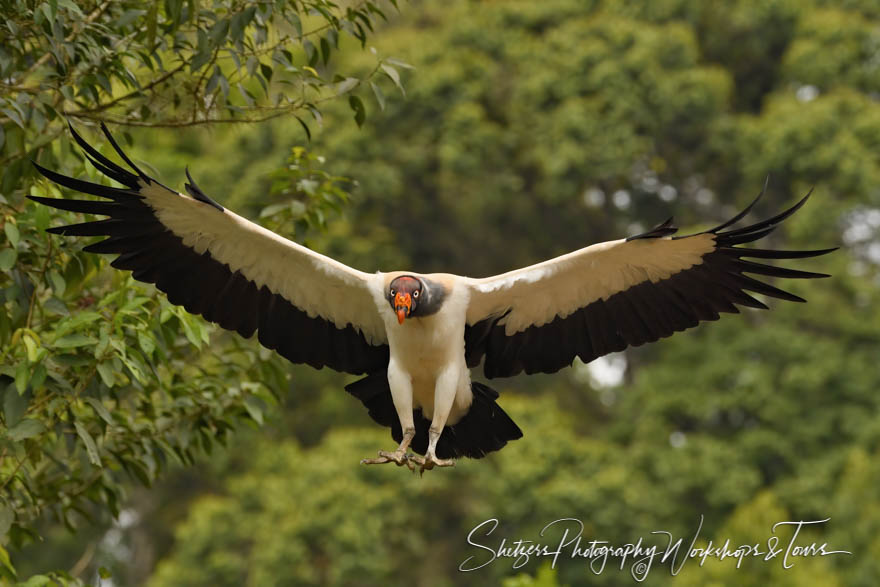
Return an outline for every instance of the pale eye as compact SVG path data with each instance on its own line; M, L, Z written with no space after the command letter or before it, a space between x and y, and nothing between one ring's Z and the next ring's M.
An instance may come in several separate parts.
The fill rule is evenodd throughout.
M418 298L420 292L418 291L416 291L412 293L413 297L414 298Z
M390 291L390 296L393 297L394 297L396 292L394 291L396 290L392 289Z

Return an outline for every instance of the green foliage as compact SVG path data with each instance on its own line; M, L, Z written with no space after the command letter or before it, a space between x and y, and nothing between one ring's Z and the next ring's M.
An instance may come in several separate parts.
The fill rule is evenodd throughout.
M395 72L393 59L377 59L372 71L361 76L335 71L330 61L349 37L364 46L377 20L384 20L389 7L397 8L397 0L381 4L363 0L342 6L328 0L284 0L254 3L243 0L215 0L205 3L189 0L168 0L148 6L133 0L88 3L60 2L27 2L20 0L5 4L0 35L0 160L4 165L3 189L10 190L26 170L24 162L42 147L56 140L64 130L64 120L100 120L134 126L189 126L217 122L247 122L286 116L296 117L309 135L307 116L320 123L320 104L366 84L378 72ZM361 125L365 110L359 98L352 96L352 110Z
M264 412L277 403L275 395L286 388L287 370L281 359L235 338L217 336L214 327L168 303L150 287L146 287L117 272L104 272L105 261L43 232L45 226L76 222L73 213L46 213L45 207L27 206L20 210L1 204L7 238L3 246L17 261L0 283L4 301L0 324L0 385L2 389L3 425L0 429L3 513L9 542L18 547L36 536L31 528L36 519L50 512L73 531L87 519L106 512L116 516L125 498L123 484L127 476L149 486L170 464L191 465L198 454L210 453L240 421L251 419L262 425ZM301 191L309 197L296 201L304 225L316 222L348 197L333 177L316 168L317 158L297 149L296 160L309 162L305 171L285 170L275 178L278 195ZM32 187L32 193L58 195L55 187L43 182ZM285 188L285 181L298 177L297 183Z
M557 580L557 576L553 569L549 563L545 563L538 570L534 578L529 575L519 575L505 579L502 583L503 587L561 587Z
M325 164L325 158L315 154L300 146L292 147L291 155L287 158L287 165L270 174L271 179L270 198L283 201L266 206L260 213L260 217L269 228L282 234L293 234L297 227L301 231L310 227L317 227L326 231L327 227L325 211L330 210L340 213L349 200L349 193L345 190L352 182L347 178L333 175L315 166ZM286 225L293 224L292 230Z
M132 481L149 486L172 466L191 466L199 455L210 454L243 422L261 424L287 386L287 365L258 346L222 334L123 274L107 270L104 258L79 252L80 244L45 234L46 227L82 221L74 215L31 204L24 195L62 197L53 183L34 180L31 158L69 175L104 181L71 146L65 121L102 121L131 126L190 126L224 122L250 122L288 115L310 134L306 116L321 123L321 104L346 94L359 125L364 123L365 107L354 93L380 72L398 82L394 59L378 59L363 75L338 72L332 59L350 36L363 48L376 23L395 3L354 2L343 6L324 0L261 2L168 0L150 5L139 2L5 2L0 30L0 226L0 576L8 580L16 573L7 553L39 538L37 528L54 518L72 531L119 514ZM297 146L288 164L274 173L266 219L279 225L294 220L298 229L325 229L327 215L338 212L348 200L349 181L321 170L323 159ZM79 580L58 571L51 580L75 583ZM25 584L43 584L47 576L34 575Z
M160 321L165 303L119 276L97 273L98 263L62 248L49 254L49 241L35 231L50 223L38 210L6 212L0 265L17 269L23 260L44 309L10 348L22 360L45 365L66 355L87 356L97 343L57 349L52 334L64 317L50 315L53 295L71 310L90 291L102 319L59 337L80 334L100 342L105 323L124 353L110 343L100 364L109 363L113 388L98 373L75 399L73 423L62 420L75 471L91 471L89 444L77 432L76 417L93 440L104 471L124 470L104 449L117 440L89 402L95 388L116 426L130 416L150 420L147 405L172 411L173 420L150 437L168 438L192 421L188 411L174 406L175 395L147 372L142 384L122 358L146 362L164 352L188 389L223 397L213 379L236 382L242 390L208 414L234 421L265 420L260 430L238 429L228 450L156 484L127 503L143 520L125 532L135 554L117 557L81 524L76 539L93 543L108 566L134 584L633 584L631 576L614 567L594 576L581 561L560 561L555 570L534 559L520 569L505 560L463 576L458 565L476 552L466 544L467 532L487 518L499 518L497 536L537 538L542 527L561 516L584 520L586 536L622 544L664 529L688 540L706 516L697 544L765 541L779 520L832 519L802 541L825 543L855 555L800 559L791 570L774 561L690 563L673 579L667 567L655 567L645 584L873 585L880 574L877 209L880 206L880 108L876 94L876 2L741 0L427 2L390 24L377 39L377 54L400 55L418 68L343 49L332 64L347 73L325 78L342 98L322 109L326 130L314 132L315 153L290 149L289 136L302 136L297 119L280 118L270 126L138 137L138 156L177 174L183 159L209 194L362 270L413 268L489 275L604 239L617 238L675 213L679 224L692 229L728 218L752 198L770 173L770 188L756 214L769 215L813 187L815 196L767 242L780 249L844 245L843 251L797 265L833 274L832 280L784 284L810 301L807 305L770 301L771 312L749 311L626 353L625 384L592 390L581 375L583 367L552 377L492 382L526 438L481 461L413 478L402 470L358 467L358 459L392 446L387 433L372 426L361 406L339 389L347 378L306 369L293 369L293 393L270 396L257 383L283 390L286 372L267 353L223 335L197 353L203 327L177 314ZM28 420L34 389L18 396L15 369L6 376L14 391L4 416ZM28 298L17 293L5 304L9 336L27 324ZM142 296L150 298L116 331L117 309ZM40 156L71 162L66 141ZM385 98L390 87L406 80L407 101ZM325 72L322 42L315 42L316 71ZM151 356L140 345L141 331L156 344ZM67 569L81 556L82 544L66 545L73 554ZM131 409L115 396L145 398ZM38 426L26 423L15 435L32 435ZM20 443L58 433L48 427ZM162 113L173 119L188 112L185 106ZM66 544L59 539L41 551L50 554Z

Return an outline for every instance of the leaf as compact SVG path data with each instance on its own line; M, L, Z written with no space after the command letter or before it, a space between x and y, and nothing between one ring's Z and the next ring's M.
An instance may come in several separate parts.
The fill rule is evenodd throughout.
M218 82L224 97L224 99L228 99L229 93L229 84L228 80L225 75L221 74L218 78Z
M252 93L245 88L241 83L238 83L237 86L240 94L245 101L249 108L253 108L255 104L255 98Z
M16 225L11 222L7 221L4 226L4 231L7 237L13 248L17 247L18 243L20 239L20 234L18 229Z
M3 405L3 409L6 426L11 427L18 423L26 411L28 403L28 398L18 392L14 385L9 385L5 392Z
M21 116L18 112L12 109L8 108L0 108L0 112L2 112L6 115L21 128L25 128L25 126Z
M107 409L99 399L92 397L88 397L84 399L95 411L102 420L109 424L113 424L112 416Z
M147 370L146 366L141 363L133 353L131 356L119 355L118 357L128 369L136 380L141 383L146 383L147 380L143 373Z
M364 105L361 99L355 95L351 95L349 98L349 105L354 112L354 116L356 123L360 128L363 124L366 117L366 113Z
M272 67L267 64L260 62L260 69L263 76L267 82L271 82L271 80L273 73Z
M21 337L26 348L26 352L29 363L35 363L37 360L37 349L38 351L37 343L33 337L28 334L26 334Z
M0 251L0 271L5 272L3 273L10 271L15 264L17 257L17 253L15 249L7 248Z
M128 313L130 314L137 313L136 310L140 309L144 304L150 301L150 298L145 296L136 296L125 303L119 310L120 313Z
M296 119L300 124L304 130L309 141L311 140L311 134L310 130L308 126L299 116L295 116Z
M96 73L95 76L98 83L108 94L112 95L112 86L107 76L102 73Z
M60 322L56 330L56 334L60 336L87 324L102 319L103 317L100 313L93 311L80 311L74 315Z
M101 362L96 365L96 368L104 384L108 387L112 388L115 383L115 377L112 366L109 362Z
M223 75L218 65L215 65L214 70L207 83L205 87L205 94L211 94L217 86L219 82L219 80Z
M219 19L210 30L209 35L213 45L220 45L225 37L229 28L229 19Z
M155 43L157 26L158 6L158 2L152 2L147 17L146 40L146 48L151 51L153 50Z
M9 508L5 506L0 506L0 537L5 536L8 532L15 518L14 512Z
M326 38L322 37L320 40L321 55L325 66L327 65L329 60L331 51L330 44Z
M307 39L303 41L302 46L306 53L308 65L312 68L316 66L319 59L319 55L317 50L314 45L310 40Z
M202 341L197 332L197 327L194 322L189 316L178 314L178 319L184 330L184 333L189 342L200 349L202 345Z
M44 425L41 421L31 418L25 418L9 430L8 435L11 440L17 442L25 439L34 437L42 433L46 429Z
M57 3L60 6L66 9L72 13L76 16L81 18L85 16L84 15L78 6L71 0L58 0Z
M100 467L102 465L100 457L98 453L98 449L93 438L86 428L81 422L77 421L75 424L75 429L85 445L89 459L92 464Z
M6 549L2 546L0 546L0 561L7 570L15 577L17 572L11 562L9 555Z
M360 82L359 78L349 77L336 84L336 89L337 95L342 95L356 87Z
M50 213L50 207L46 206L37 206L35 213L35 225L37 229L41 231L46 229L49 225L51 220Z
M99 342L95 345L94 350L94 358L102 358L106 352L110 344L110 336L109 327L105 326L100 333L100 337Z
M149 487L151 484L150 478L145 468L137 461L127 461L127 470L144 485Z
M303 178L297 182L297 188L301 191L311 196L314 196L319 185L317 181L307 178Z
M57 296L63 296L64 292L66 288L66 283L64 279L55 269L49 271L48 275L49 279L52 284L53 290Z
M284 210L288 210L290 206L287 202L281 202L266 207L262 209L259 215L260 218L264 218L278 213Z
M293 25L298 37L302 37L302 27L301 20L295 12L291 12L290 14L286 16L288 22Z
M323 125L322 124L322 116L319 110L315 106L311 104L307 104L306 106L319 126Z
M394 58L387 58L383 61L392 65L406 69L410 69L411 70L416 68L410 64Z
M252 77L256 72L257 66L260 63L256 56L249 56L246 62L246 68L248 76Z
M44 382L47 376L47 370L44 364L42 362L36 366L31 379L31 387L35 390L42 388Z
M152 337L143 331L139 331L137 335L139 345L141 349L147 355L151 355L155 349L155 343Z
M115 28L123 28L126 26L139 19L145 12L144 10L131 9L125 12L111 25Z
M194 55L190 64L190 71L195 72L202 68L205 65L212 59L213 53L210 48L206 48L205 50L201 51Z
M384 95L378 85L372 81L370 81L370 85L380 109L384 112L385 106L385 99Z
M166 13L170 19L172 24L172 29L176 29L180 23L181 11L183 2L180 0L165 0L165 5Z
M381 68L386 75L390 78L404 96L406 95L405 90L402 85L399 74L395 68L385 63L381 64Z
M41 575L33 575L24 582L18 584L18 587L53 587L58 584L48 576L40 574Z
M17 367L15 373L15 384L20 394L23 394L27 389L31 374L30 367L27 362L22 361Z
M94 337L81 334L72 334L63 337L55 341L52 346L55 348L74 348L82 346L93 345L97 344L98 340Z
M244 399L244 406L251 418L258 424L262 426L264 421L263 416L263 404L260 399L252 396L249 396Z
M44 309L56 314L64 316L69 316L69 311L64 303L56 297L50 297L43 305Z

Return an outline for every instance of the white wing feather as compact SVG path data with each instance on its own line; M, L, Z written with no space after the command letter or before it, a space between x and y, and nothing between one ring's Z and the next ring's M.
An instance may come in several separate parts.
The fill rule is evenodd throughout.
M604 300L613 295L645 281L657 282L700 263L702 256L712 251L715 245L714 235L706 233L680 239L662 238L611 241L595 244L541 263L488 278L466 280L472 291L467 320L470 325L493 315L508 314L498 323L505 326L506 334L511 335L533 326L542 326L557 317L565 317L597 300Z
M228 265L232 271L240 271L246 278L279 294L312 317L318 316L332 322L340 329L350 325L363 334L370 344L377 345L387 342L384 326L370 292L370 281L374 276L354 269L276 234L228 210L221 211L183 194L172 191L157 183L146 185L142 184L140 192L161 223L198 253L208 252L215 259Z

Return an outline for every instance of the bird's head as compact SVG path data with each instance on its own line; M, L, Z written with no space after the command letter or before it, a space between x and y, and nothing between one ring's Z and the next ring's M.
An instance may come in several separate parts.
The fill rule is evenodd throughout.
M415 313L420 303L420 298L424 295L425 285L420 279L412 276L399 276L390 283L387 293L390 305L397 315L398 321L401 325L406 318Z

